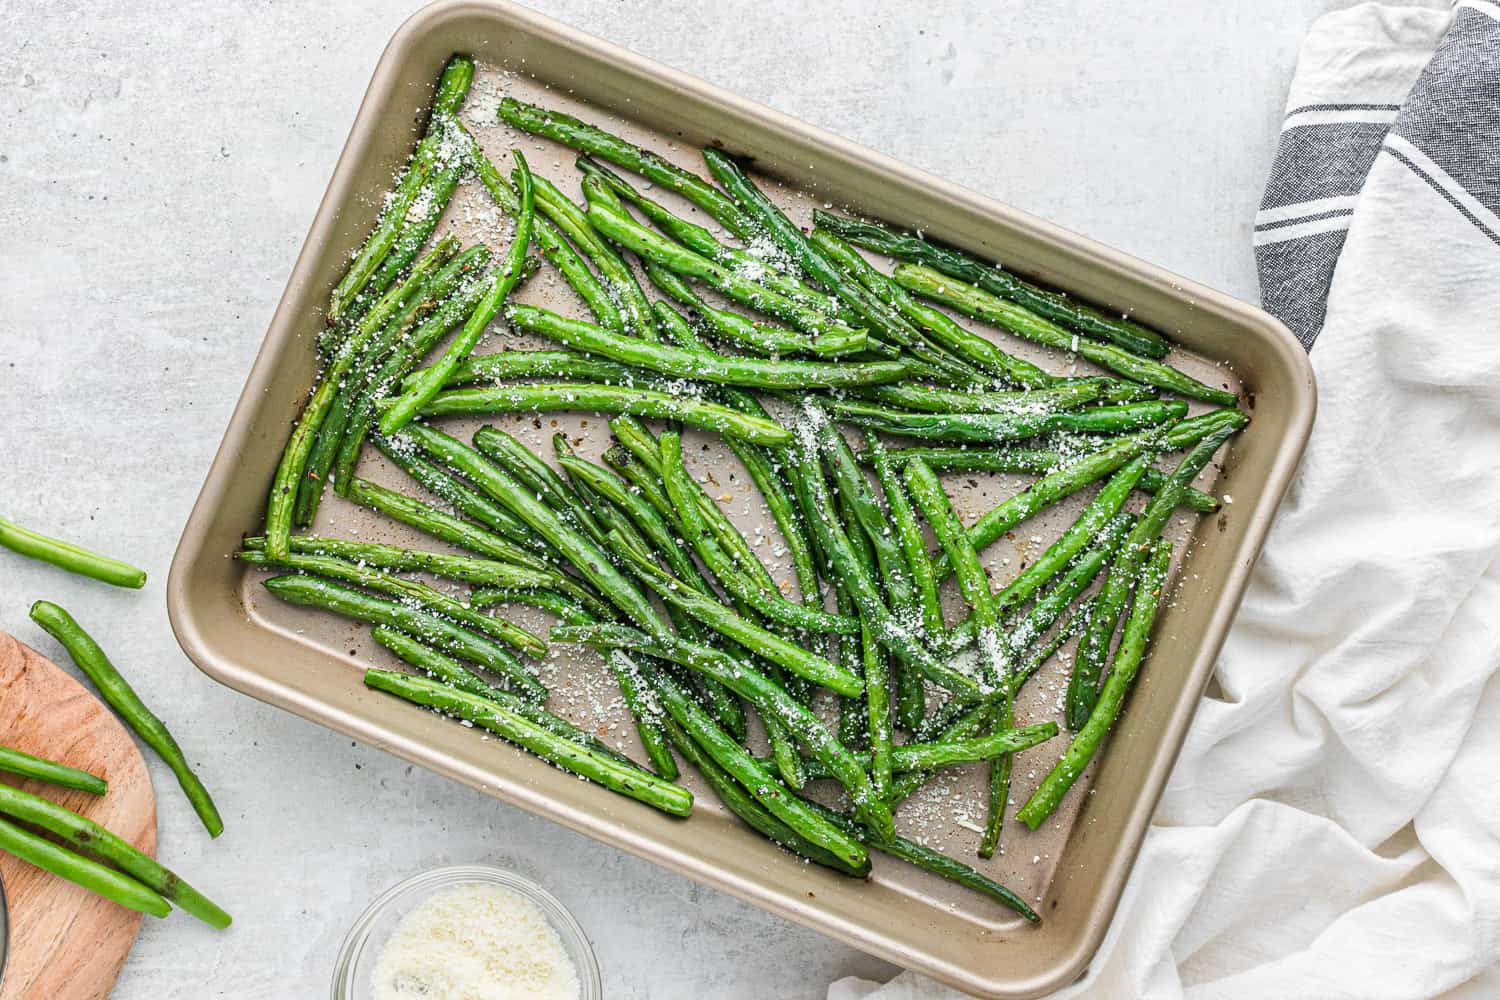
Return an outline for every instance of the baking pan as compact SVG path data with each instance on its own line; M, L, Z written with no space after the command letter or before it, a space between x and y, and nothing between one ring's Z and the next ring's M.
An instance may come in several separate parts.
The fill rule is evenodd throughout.
M1304 353L1280 323L1251 307L518 7L502 3L446 2L422 10L400 29L382 56L343 152L177 550L168 585L169 614L181 647L207 674L231 686L975 995L1018 998L1042 995L1081 976L1103 936L1269 525L1305 443L1314 411L1314 382ZM904 224L1164 330L1181 346L1172 360L1192 375L1237 389L1254 419L1198 485L1233 498L1217 516L1177 518L1168 530L1183 541L1173 600L1159 621L1150 662L1089 788L1081 781L1057 815L1035 834L1009 823L1003 856L978 862L968 822L983 818L978 773L956 772L923 793L899 818L902 830L962 857L1036 901L1045 922L1034 928L989 901L883 856L867 883L804 864L740 825L689 775L698 800L692 819L681 822L564 774L536 758L361 686L361 666L391 662L359 626L273 600L231 555L243 534L259 531L267 490L289 428L311 382L327 294L373 222L381 198L421 128L434 79L453 52L470 53L483 64L463 115L498 164L518 145L538 172L576 191L571 153L532 137L512 135L493 121L499 92L577 113L698 169L696 149L711 142L750 158L772 196L804 224L815 205L830 204ZM560 646L543 667L557 708L635 752L634 736L595 655ZM733 459L704 440L690 465L747 533L770 523ZM590 456L608 441L603 419L573 414L490 418L548 455L554 429L568 434ZM985 553L1001 582L1070 521L1084 501L1078 496ZM435 545L330 496L315 530L409 544ZM499 249L509 240L477 185L463 187L443 226ZM969 519L1016 489L1019 480L1003 476L949 476L946 484ZM1055 716L1063 668L1054 661L1017 705L1024 722ZM1063 747L1061 739L1019 758L1015 796L1029 795ZM519 298L576 313L567 288L543 271ZM404 488L400 475L367 454L360 474ZM1068 361L1018 347L1056 370ZM479 420L444 422L465 437ZM767 564L780 575L773 545L766 545Z

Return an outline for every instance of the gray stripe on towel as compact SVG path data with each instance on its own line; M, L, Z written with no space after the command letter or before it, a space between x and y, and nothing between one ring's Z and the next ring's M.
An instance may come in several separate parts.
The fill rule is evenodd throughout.
M1255 247L1263 307L1283 322L1306 348L1310 349L1323 323L1329 286L1347 232L1342 229Z

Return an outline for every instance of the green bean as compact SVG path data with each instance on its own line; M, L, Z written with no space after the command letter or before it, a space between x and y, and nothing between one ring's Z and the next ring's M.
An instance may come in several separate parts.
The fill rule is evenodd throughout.
M672 431L660 437L662 481L673 508L680 520L683 535L694 547L703 561L731 594L771 620L811 631L853 634L858 630L858 622L843 616L833 616L819 609L788 601L773 585L766 587L762 582L743 575L715 539L703 516L682 461L680 437Z
M459 244L456 236L450 235L439 241L435 248L413 267L406 283L395 287L365 317L371 322L388 311L388 301L396 308L375 335L365 340L354 363L343 376L331 406L318 428L298 488L293 520L296 526L306 528L313 523L345 439L354 432L348 424L372 371L376 370L398 340L409 335L414 326L428 315L459 286L476 261L487 261L488 250L478 245L454 258ZM335 347L328 355L336 360L339 354Z
M121 587L139 589L146 583L146 572L128 564L90 551L74 544L42 535L0 517L0 545L24 556L46 562L70 572Z
M776 583L739 531L697 481L685 475L678 480L683 490L694 498L707 528L717 543L752 582L769 592L779 593ZM633 417L626 415L611 419L611 431L656 478L650 485L658 495L666 475L658 442L648 429ZM693 540L701 536L700 532L685 529L684 537ZM761 411L754 414L756 419L768 419ZM645 490L643 483L637 479L632 481Z
M903 774L915 772L930 772L946 767L993 760L998 757L1023 751L1041 744L1056 736L1059 730L1056 722L1049 721L1020 728L1003 728L984 736L963 738L945 738L928 742L912 742L895 746L890 750L890 764L894 772ZM871 766L872 754L859 753L854 756L862 766ZM827 777L819 767L816 777Z
M859 397L897 409L945 413L1020 413L1053 412L1079 406L1096 399L1101 393L1101 384L1084 382L1018 391L986 391L956 390L906 382L898 384L871 386L858 392Z
M474 607L484 607L500 604L519 604L534 607L552 614L568 624L592 624L598 621L597 617L573 599L557 591L510 587L488 587L475 590L471 595L470 604Z
M836 401L828 402L829 408L844 420L888 433L920 438L985 444L1032 437L1051 431L1098 432L1112 433L1147 428L1178 419L1186 413L1186 404L1179 401L1153 401L1063 412L1017 411L1002 413L933 413L900 411L868 404Z
M1061 758L1017 815L1034 831L1055 810L1068 790L1086 768L1123 708L1124 699L1138 672L1158 609L1172 554L1171 542L1159 538L1152 544L1150 553L1135 585L1135 599L1101 694L1091 708L1087 719Z
M699 593L663 571L648 559L626 550L619 552L629 567L667 602L680 608L714 631L745 646L755 654L812 682L849 696L859 695L865 689L860 679L848 671L736 614L716 600Z
M628 264L588 223L586 213L544 177L535 177L537 209L553 222L594 265L621 313L626 334L646 340L656 340L655 321L651 306Z
M890 680L888 660L867 625L861 635L869 740L871 751L870 773L874 794L883 798L887 792L891 781L893 764L892 751L893 736L890 697Z
M495 702L427 680L402 673L367 669L364 677L366 686L392 694L414 704L428 707L473 723L565 770L593 781L619 794L635 799L671 815L685 817L691 814L693 798L688 790L563 738Z
M439 160L412 207L420 210L414 218L410 218L370 281L370 287L377 289L388 288L399 274L407 268L430 239L467 168L464 158L460 155ZM452 128L451 118L447 128Z
M610 610L592 594L561 574L549 569L539 570L494 560L408 549L382 544L319 536L294 536L291 541L291 552L330 555L361 564L394 571L421 572L482 586L505 588L559 590L597 616L609 618ZM247 537L242 544L248 550L264 550L264 537Z
M871 831L848 817L818 803L808 802L809 807L820 816L852 836L874 849L906 861L932 873L983 894L1013 910L1032 923L1040 923L1040 916L1015 893L960 861L902 837L882 838L877 831Z
M609 238L638 254L642 259L678 274L704 282L735 301L789 323L813 337L831 337L842 346L859 333L817 309L810 308L775 292L686 248L638 224L631 218L597 201L589 205L588 217L591 224Z
M623 198L633 204L663 233L692 250L728 269L737 271L775 291L803 304L847 321L854 317L836 298L810 287L791 274L796 270L788 260L770 264L755 252L733 248L720 243L709 230L681 218L642 194L620 177L587 156L580 156L574 163L585 175L583 187L586 198L607 197L613 202Z
M858 282L848 278L828 256L811 242L803 233L754 183L735 160L721 151L711 147L701 153L712 174L752 220L811 277L835 295L868 323L871 331L900 345L917 357L943 370L960 372L973 371L966 364L927 344L919 332L896 311Z
M1022 337L1060 351L1079 354L1098 365L1125 377L1185 396L1227 406L1234 406L1238 400L1234 393L1206 385L1163 363L1137 355L1115 345L1094 340L1066 330L1022 307L998 298L981 289L922 266L900 264L892 276L904 288L943 303L975 318L1001 326Z
M1220 446L1235 432L1231 429L1224 429L1207 437L1192 448L1170 476L1167 484L1150 502L1124 544L1101 590L1097 607L1089 628L1082 639L1067 693L1065 719L1074 731L1085 725L1095 701L1097 681L1130 587L1134 583L1148 548L1163 529L1178 504L1181 492L1206 466Z
M816 454L810 442L800 460L793 463L798 491L806 494L803 506L810 514L814 535L855 602L861 617L875 628L877 639L897 658L916 669L934 683L950 691L962 693L978 693L979 685L976 680L937 660L908 628L893 616L881 599L874 581L862 565L850 544L848 537L832 515L833 505L820 471ZM813 422L826 421L826 415L811 406L808 413Z
M360 478L356 477L348 483L348 495L351 500L419 530L482 556L539 570L545 569L546 565L534 555L489 530L438 509L421 501Z
M567 351L536 351L506 350L495 353L470 358L449 377L447 386L458 386L481 382L498 382L510 379L531 378L550 378L587 379L608 384L634 385L640 383L651 384L652 375L625 365ZM420 375L420 370L408 378L408 383Z
M998 631L999 615L986 575L975 550L969 545L962 525L937 477L919 457L907 462L904 474L906 487L931 526L954 568L961 592L971 608L980 647L990 671L990 682L997 685L1007 671Z
M461 471L482 490L506 506L556 549L593 585L631 620L652 633L665 627L650 604L630 580L613 567L606 556L591 539L565 522L543 502L527 492L517 480L490 462L481 454L447 435L421 424L412 424L408 431L422 446L445 463Z
M161 895L132 878L72 852L5 820L0 820L0 850L34 866L56 875L129 909L161 918L169 915L171 907Z
M1044 475L1076 459L1055 450L1015 448L974 448L959 446L955 447L916 447L888 450L892 461L899 465L909 457L920 456L933 471L976 471ZM1198 513L1213 513L1219 509L1219 502L1214 496L1190 487L1183 494L1183 506ZM1165 477L1159 470L1148 466L1137 481L1135 488L1147 493L1157 493L1165 483ZM872 458L867 450L856 453L856 458L863 464L871 464Z
M389 460L426 489L467 516L511 541L534 552L537 559L545 560L545 554L537 551L540 547L525 525L507 510L419 454L409 441L402 438L393 439L377 434L372 443Z
M348 483L352 480L362 444L373 422L377 399L419 363L449 330L463 323L478 303L486 288L485 274L477 269L468 273L466 279L454 289L453 294L433 311L398 344L394 345L374 373L370 375L350 406L347 432L340 443L334 465L333 479L336 492L347 497ZM487 250L477 260L488 261Z
M467 93L474 74L474 62L464 57L454 57L447 64L438 82L428 131L419 144L410 164L385 207L373 231L331 294L327 314L329 324L336 324L369 281L371 276L394 244L407 218L408 211L441 152L443 131Z
M384 626L377 626L372 629L372 638L407 663L446 685L498 704L547 731L645 774L651 773L642 766L567 720L550 712L540 705L490 684L456 660L400 631Z
M0 747L0 771L23 776L58 786L99 795L105 794L108 785L106 780L89 772L11 748Z
M924 630L931 636L941 635L945 628L937 586L925 540L911 504L911 500L884 446L873 432L867 432L868 455L883 489L896 536L906 561L920 605Z
M480 427L473 437L475 449L499 466L559 513L570 526L583 531L595 541L602 543L604 532L598 521L569 486L538 456L514 436L494 427Z
M403 603L377 597L322 577L306 575L288 575L267 579L262 583L274 596L289 603L321 608L351 619L407 632L432 645L477 664L503 678L518 695L539 703L545 700L548 690L529 670L506 649L495 641L429 612L412 608Z
M895 614L915 622L919 614L918 602L906 557L892 530L890 516L881 506L856 462L845 438L832 423L825 421L816 425L815 430L824 459L831 472L837 493L848 505L849 511L869 543L880 578Z
M48 601L36 601L30 609L30 617L58 641L107 702L163 761L174 774L194 810L212 837L217 837L223 831L223 823L208 791L190 767L185 756L163 722L149 710L131 686L113 665L94 639L87 634L66 610Z
M792 360L765 360L689 350L623 338L583 321L573 320L532 306L516 305L508 310L507 317L514 326L558 341L576 349L672 377L706 382L762 388L844 388L896 381L906 376L905 366L896 362L828 363Z
M666 634L654 636L624 626L600 625L588 627L554 627L550 637L556 642L581 642L600 649L630 648L646 656L678 664L714 680L749 701L764 718L774 718L783 725L844 787L861 816L888 835L893 829L889 813L874 795L868 775L845 746L829 733L815 714L748 662L723 651Z
M581 256L546 218L534 218L532 233L540 254L559 271L602 325L617 332L625 332L624 320L618 308ZM521 199L461 123L455 123L456 130L466 143L470 162L478 178L498 207L513 218L519 218Z
M987 815L976 853L983 859L991 858L999 845L1006 809L1010 796L1013 767L1013 754L1003 752L989 761ZM1001 731L1009 729L1014 725L1014 698L1007 696L996 701L989 709L988 722L992 731Z
M796 354L810 354L831 357L853 354L869 348L869 339L863 330L841 326L812 335L758 320L752 320L732 311L719 309L708 304L683 277L666 267L648 261L645 268L648 277L656 287L697 315L712 336L758 353L777 357ZM744 278L745 271L729 272ZM655 305L659 317L663 303ZM769 273L763 268L755 274Z
M825 230L814 230L810 237L811 242L872 294L924 331L944 349L979 369L1020 385L1038 389L1052 385L1058 381L1033 363L1007 353L990 340L966 330L940 311L916 300L892 279L878 271L843 241Z
M664 714L657 701L653 687L646 679L639 664L623 651L616 649L607 654L606 660L617 681L624 701L634 720L637 733L657 775L667 781L675 781L680 774L663 725Z
M448 618L460 625L482 633L536 658L543 657L548 649L545 641L528 631L504 619L482 614L426 584L398 577L386 572L328 555L290 553L285 559L276 559L263 552L243 550L235 557L253 566L290 569L353 584L404 602L420 605L422 610Z
M745 416L721 406L692 397L676 397L652 390L579 383L557 383L492 388L452 390L438 394L421 411L425 416L573 411L586 411L679 420L688 425L766 445L782 445L790 439L790 432L776 423Z
M232 921L230 915L196 890L183 879L102 826L68 809L14 787L0 784L0 813L54 834L72 848L84 851L116 866L126 875L168 900L176 903L185 911L216 929L227 928Z
M1109 521L1117 515L1148 465L1149 456L1142 455L1131 461L1116 472L1074 523L1039 557L996 596L996 608L1002 613L1022 603L1067 565Z
M676 722L722 768L737 780L766 810L805 839L834 855L851 868L862 867L868 860L867 852L860 844L811 812L805 803L788 790L747 752L717 726L706 712L684 694L674 681L663 672L654 671L652 679L663 706Z
M494 276L480 301L444 354L414 386L404 392L380 417L379 426L383 433L392 434L403 428L441 391L449 376L472 352L492 319L497 315L505 299L519 282L529 243L534 209L533 184L523 153L513 150L516 166L517 186L520 192L520 208L515 233L503 266Z
M809 860L857 878L867 877L870 869L868 858L863 865L852 866L810 841L782 822L767 810L691 739L672 718L664 719L664 725L673 745L701 774L727 808L753 829L780 846Z
M988 265L959 251L931 243L921 238L899 234L876 224L842 218L815 209L815 224L858 245L910 263L924 264L952 277L974 283L995 296L1012 301L1054 322L1113 342L1125 349L1149 358L1161 359L1169 352L1170 344L1159 334L1122 316L1112 316L1073 300L1064 294L1040 288L1003 271L998 265Z

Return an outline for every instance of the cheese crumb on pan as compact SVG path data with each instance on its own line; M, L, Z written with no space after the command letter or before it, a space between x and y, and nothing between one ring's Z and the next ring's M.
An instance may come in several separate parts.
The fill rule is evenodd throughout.
M469 883L440 891L403 917L380 952L372 978L374 1000L577 1000L581 993L577 969L547 917L533 902L503 887Z

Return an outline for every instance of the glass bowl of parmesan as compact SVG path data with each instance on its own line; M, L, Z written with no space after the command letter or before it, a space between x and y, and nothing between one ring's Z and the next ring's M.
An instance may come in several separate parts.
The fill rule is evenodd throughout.
M511 872L486 866L451 866L427 871L397 884L374 900L355 922L344 940L334 969L332 1000L603 1000L601 976L593 950L581 926L554 896L532 881Z

